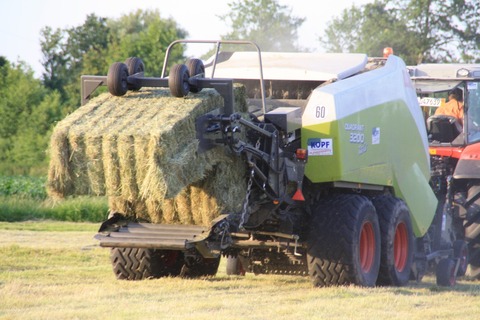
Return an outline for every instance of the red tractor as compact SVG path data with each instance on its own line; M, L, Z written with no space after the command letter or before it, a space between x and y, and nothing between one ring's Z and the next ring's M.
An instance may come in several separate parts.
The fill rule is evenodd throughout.
M470 278L480 279L480 64L422 64L408 69L416 89L419 103L424 113L426 121L431 162L431 185L439 201L436 218L440 221L431 225L436 226L441 225L440 231L432 228L428 235L433 238L433 243L441 245L452 239L465 239L454 241L454 252L464 260L458 266L458 275L466 274ZM439 114L435 111L447 103L452 92L460 92L458 107L463 107L463 117L457 118L451 115ZM450 224L453 228L444 228Z

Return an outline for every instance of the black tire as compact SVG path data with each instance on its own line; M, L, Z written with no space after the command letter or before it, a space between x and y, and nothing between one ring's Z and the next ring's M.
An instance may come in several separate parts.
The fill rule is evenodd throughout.
M439 261L436 268L436 282L438 286L452 287L455 286L456 282L456 278L455 271L456 264L454 260L449 258L444 258Z
M412 264L412 270L410 274L410 280L414 280L418 283L420 283L427 272L429 266L428 263L425 247L425 243L430 242L428 233L423 236L423 237L414 239L414 260Z
M227 256L226 259L226 274L229 275L239 275L244 276L246 273L245 269L239 256Z
M464 238L468 245L469 259L469 264L467 268L466 276L472 279L476 279L480 280L480 219L473 220L475 221L470 221L469 225L465 226L464 233ZM469 188L468 193L468 199L471 199L477 196L478 193L480 193L480 185L474 185ZM474 214L480 206L480 198L475 200L467 210L470 214Z
M465 275L467 270L469 258L468 251L468 246L466 242L462 240L456 240L453 244L454 259L458 259L459 261L459 266L457 272L457 277L461 277Z
M375 286L378 275L380 262L380 230L375 208L369 199L360 195L341 194L332 196L329 200L321 201L313 211L314 216L307 244L307 257L308 271L314 286L323 286L353 284L370 287Z
M402 200L389 196L381 196L372 200L379 218L381 237L381 260L378 280L376 285L398 286L402 286L408 283L412 268L414 249L414 238L409 209Z
M469 256L469 264L467 268L467 271L465 275L469 278L473 280L476 279L476 280L480 280L480 245L471 243L470 242L468 246Z
M129 75L133 75L145 71L145 67L143 62L140 58L136 57L130 57L125 60L125 64L127 65ZM133 84L127 84L129 90L137 91L141 89L141 85Z
M139 280L169 276L179 276L183 264L183 254L181 251L165 250L158 250L138 248L112 248L110 256L114 273L118 279L127 280Z
M187 69L188 67L189 75L192 77L204 78L205 76L205 68L202 60L198 59L188 59L186 63ZM190 88L190 92L194 93L198 93L203 89L196 87L198 86L191 85Z
M115 96L121 96L125 95L128 90L127 78L128 76L128 68L126 64L120 62L116 62L111 65L107 74L107 86L110 93Z
M205 258L200 261L193 263L184 265L181 272L181 276L188 278L195 278L212 276L216 275L220 261L220 257L218 258Z
M188 94L190 90L190 86L188 82L190 76L188 70L186 66L182 64L176 64L171 68L168 80L168 82L171 94L176 97L183 97Z

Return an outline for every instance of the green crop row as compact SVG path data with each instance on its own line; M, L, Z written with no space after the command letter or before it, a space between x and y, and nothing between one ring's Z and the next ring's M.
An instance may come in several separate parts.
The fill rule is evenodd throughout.
M22 198L39 199L46 199L47 197L46 189L45 188L46 178L42 177L18 176L0 176L0 196L14 196Z
M106 197L73 197L54 201L48 198L45 187L46 178L25 176L0 176L0 221L19 221L43 219L78 222L82 221L97 222L104 221L108 213L108 205Z
M0 221L14 222L15 221L40 220L50 220L80 222L100 222L106 219L108 215L108 203L106 197L76 197L64 199L55 202L49 199L45 200L20 197L15 195L11 196L0 196Z

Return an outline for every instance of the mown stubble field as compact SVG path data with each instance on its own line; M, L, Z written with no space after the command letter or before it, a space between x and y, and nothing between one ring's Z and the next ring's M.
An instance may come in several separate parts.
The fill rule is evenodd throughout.
M441 288L436 286L433 277L427 277L420 283L411 282L408 286L399 288L391 287L363 288L352 286L325 288L313 288L307 277L259 275L248 274L244 277L225 275L225 264L221 264L217 276L212 278L194 279L167 278L134 282L116 280L110 267L108 249L99 248L93 237L97 228L97 224L56 222L27 222L23 223L0 223L0 319L225 319L440 319L472 319L480 316L480 281L460 280L455 288Z

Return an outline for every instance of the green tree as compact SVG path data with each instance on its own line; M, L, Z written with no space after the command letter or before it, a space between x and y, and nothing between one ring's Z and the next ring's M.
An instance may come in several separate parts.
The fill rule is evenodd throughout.
M480 38L480 2L476 0L396 0L389 4L393 10L403 10L403 20L408 28L415 31L423 40L427 44L425 50L419 54L425 62L474 62L476 57L478 60L478 46Z
M219 17L231 28L231 31L221 37L222 39L229 40L251 40L258 44L263 51L300 51L298 44L298 29L306 19L293 16L290 9L286 6L280 5L277 0L248 0L242 1L238 0L227 4L230 8L230 12Z
M95 15L88 15L82 25L71 28L54 30L50 27L43 28L41 34L41 46L44 70L41 80L35 79L32 70L23 63L12 64L4 57L0 57L0 122L0 174L46 174L48 160L46 151L53 128L56 123L78 107L80 103L80 75L85 74L106 75L111 62L122 61L129 56L138 56L145 60L148 69L155 75L160 73L166 48L171 41L186 37L187 33L178 27L172 19L162 19L158 11L138 11L132 14L123 16L117 20L102 18ZM172 59L176 62L183 58L184 47L178 46L172 53Z
M68 69L76 75L80 75L83 71L90 71L97 75L99 71L103 71L104 55L109 43L109 29L107 25L107 18L99 17L94 14L89 14L86 18L85 22L80 26L74 27L67 30L68 36L66 43L66 52L68 55ZM85 66L85 60L88 60L89 65Z
M40 175L45 176L48 163L47 151L51 133L55 124L65 116L60 93L56 91L53 91L44 96L44 99L28 114L24 116L25 120L20 123L18 131L14 138L15 142L9 153L9 161L15 164L14 170L9 170L15 174Z
M6 62L0 69L0 138L7 138L13 136L17 133L20 124L26 114L30 114L33 108L41 102L46 91L42 85L40 80L34 78L33 70L23 62L16 64Z
M111 39L108 51L109 62L107 68L113 61L122 61L129 57L140 57L143 61L146 67L145 71L147 75L156 76L160 76L164 61L166 49L170 43L176 40L186 38L188 34L185 30L181 29L173 19L162 19L158 10L149 11L137 10L136 12L125 15L116 20L110 20L108 24L111 31ZM169 60L173 63L177 63L184 60L184 47L177 45L172 52Z
M53 90L55 89L63 92L63 86L69 81L64 77L68 74L66 71L67 58L65 52L65 44L64 42L65 32L60 29L53 30L52 28L47 26L41 30L41 39L40 44L43 57L42 58L42 65L44 69L42 76L45 87Z
M162 19L158 10L150 11L139 10L134 13L128 14L116 19L109 19L90 14L82 25L63 30L59 29L54 31L49 27L45 27L42 31L41 45L43 56L43 64L45 71L43 75L43 80L46 87L61 93L62 97L62 103L69 113L75 110L80 105L80 78L82 74L101 75L106 75L111 64L116 61L124 61L127 57L136 56L142 58L146 66L147 75L159 75L161 71L166 48L173 41L187 36L187 32L179 28L173 19ZM172 53L172 61L178 62L183 57L184 47L178 46Z
M480 7L478 1L472 0L396 0L392 1L382 0L376 0L375 2L358 7L354 6L343 11L340 17L336 17L328 25L323 37L319 40L328 52L364 52L370 55L377 56L381 53L382 48L388 46L393 47L396 53L404 59L407 64L415 64L423 62L456 62L460 61L471 62L478 52L479 28L479 21L478 12Z
M15 149L22 148L26 148L26 142L33 144L36 138L43 134L38 129L37 124L32 124L32 114L38 105L40 105L47 93L40 80L34 78L33 70L21 62L17 64L10 63L5 59L3 64L0 68L0 103L0 173L6 174L21 173L27 173L22 169L18 169L22 166L19 161L23 161L23 157L15 157ZM26 141L18 138L26 133L26 131L32 132L32 139ZM35 150L28 150L31 155L35 154ZM45 156L44 149L41 153Z

